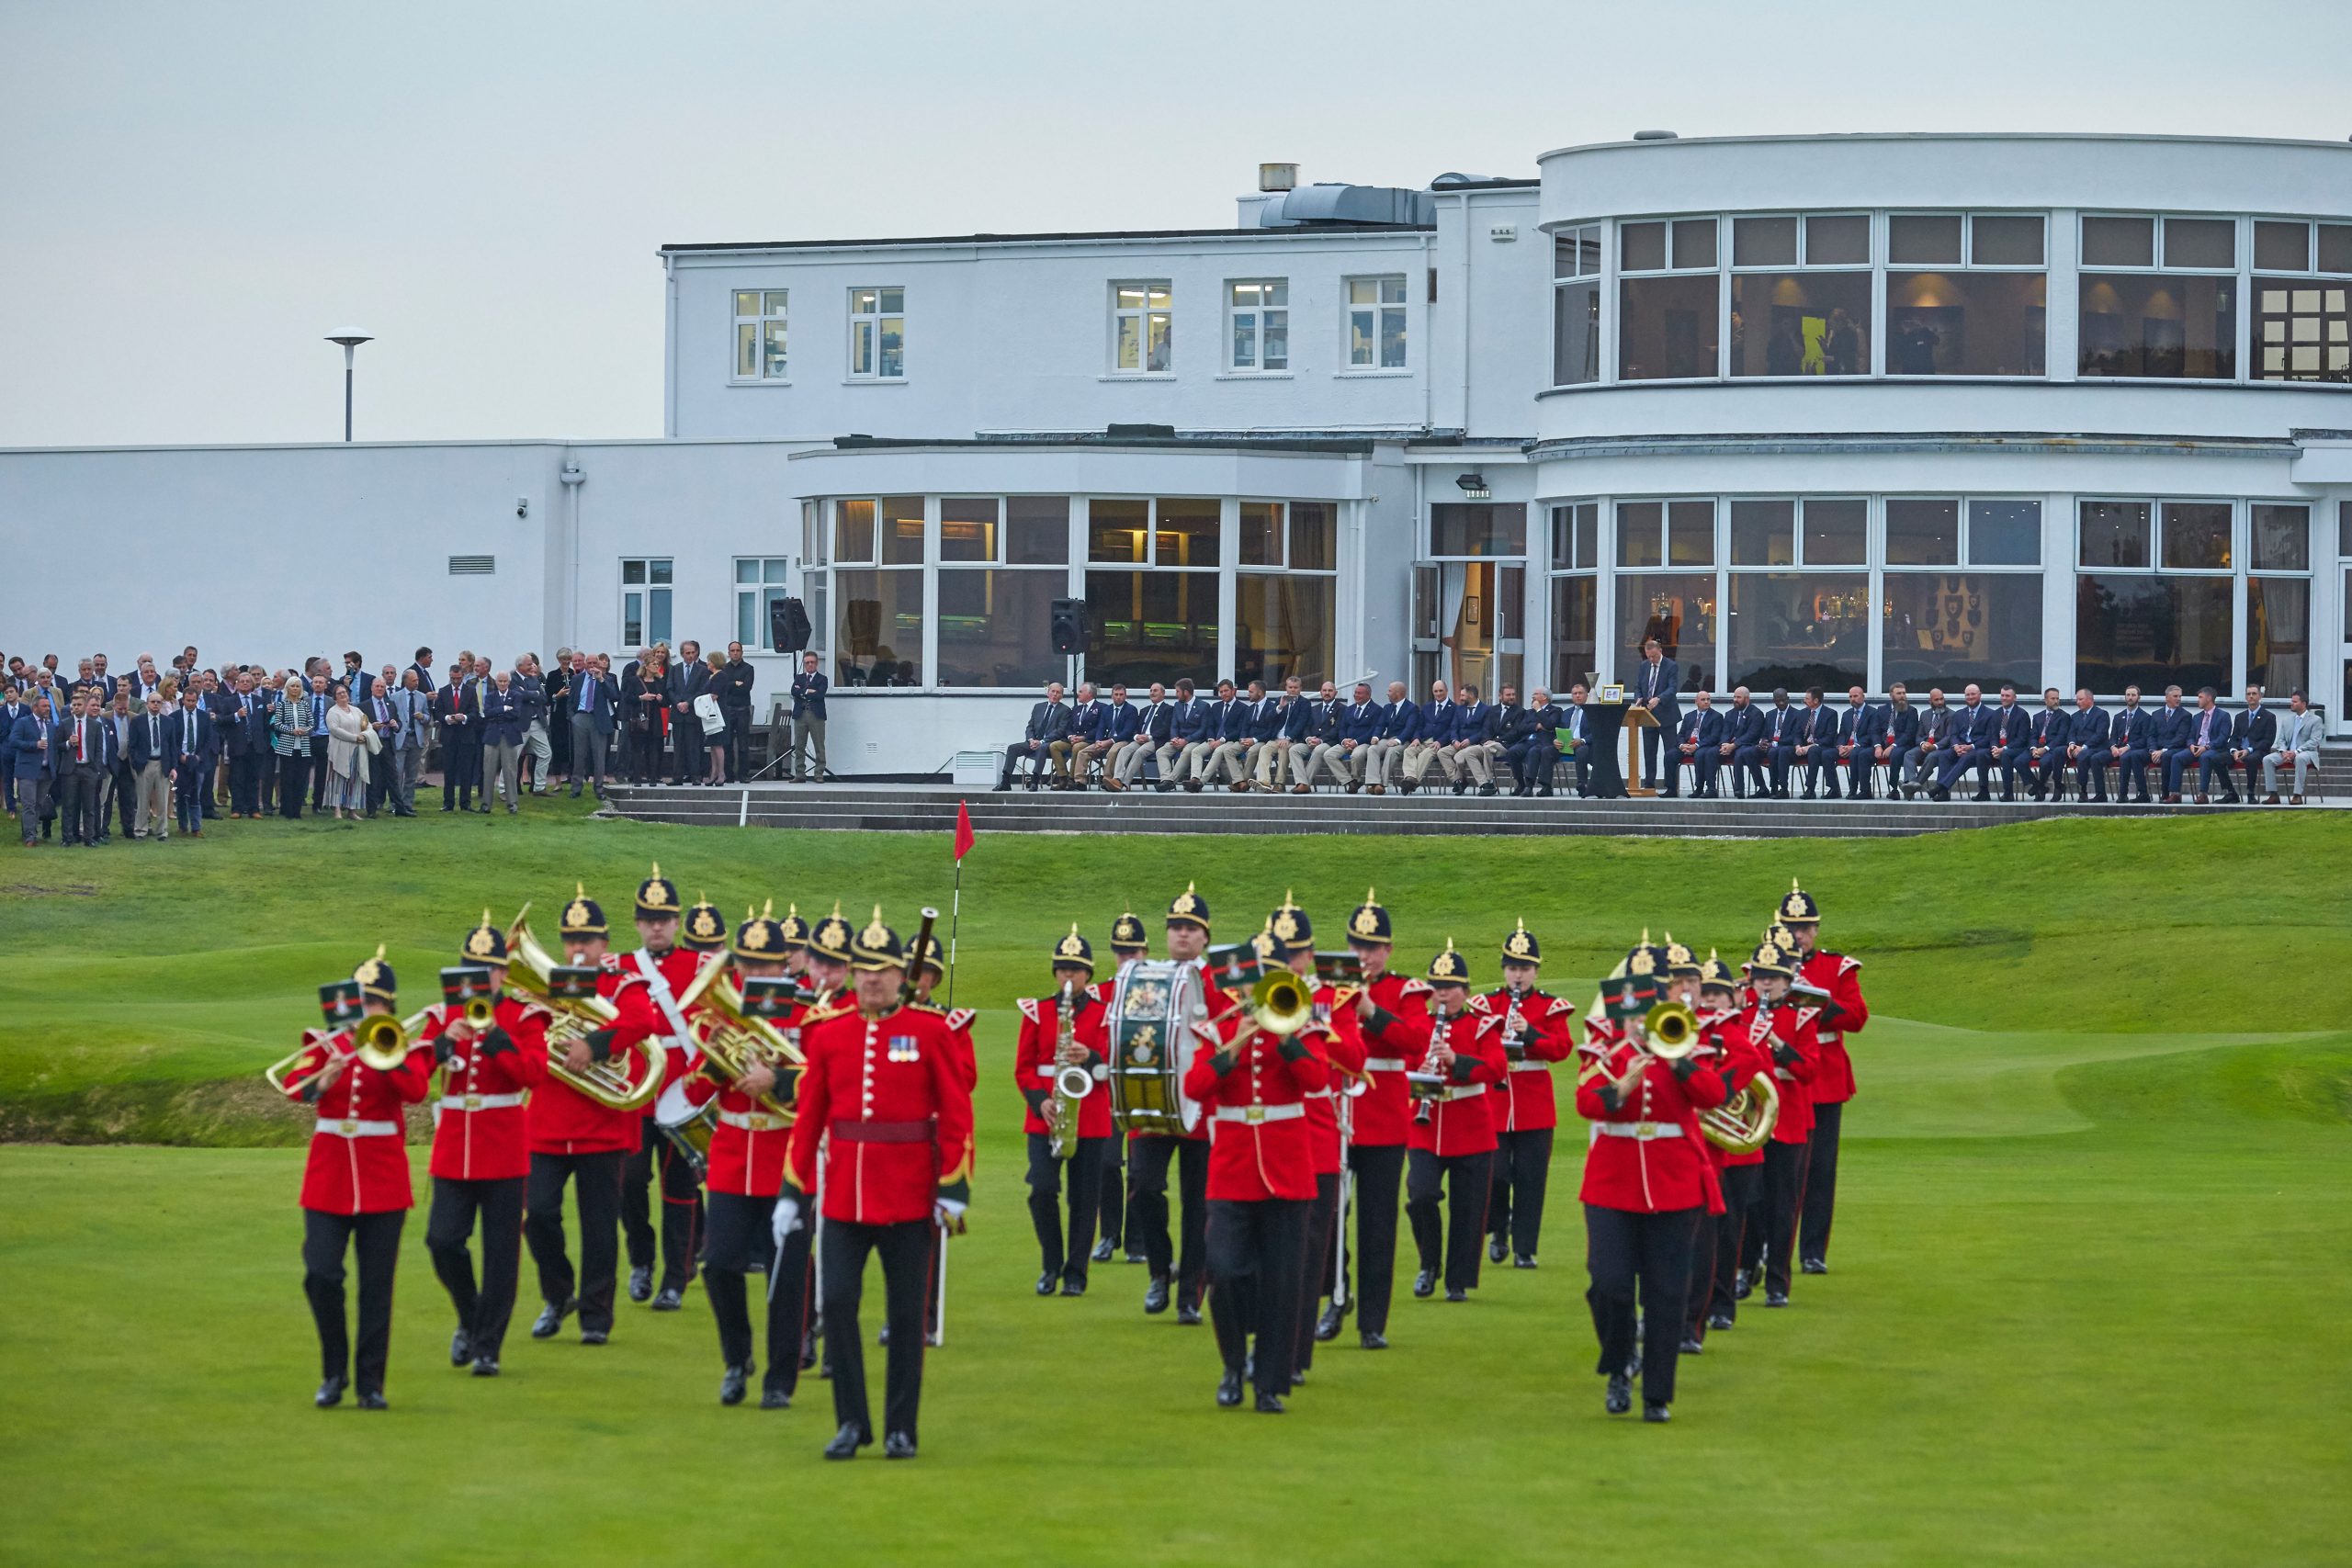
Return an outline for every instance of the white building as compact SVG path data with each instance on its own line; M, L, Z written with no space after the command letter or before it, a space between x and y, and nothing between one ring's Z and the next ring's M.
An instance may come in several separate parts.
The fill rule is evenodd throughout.
M126 649L147 636L238 658L435 647L632 649L653 638L763 641L770 597L803 596L835 687L832 758L846 772L924 773L1015 731L1038 682L1070 668L1047 643L1050 602L1086 600L1093 640L1078 669L1102 681L1298 675L1529 685L1630 671L1644 634L1667 640L1693 686L1986 683L2308 687L2340 733L2352 686L2352 145L2120 136L1864 135L1632 141L1544 153L1539 180L1442 176L1424 192L1322 186L1245 197L1236 229L667 246L665 440L0 453L0 540L22 552L86 530L136 527L154 544L101 601L12 601L0 649ZM306 589L290 566L324 536L368 591L358 604ZM219 590L231 570L286 587L279 614ZM763 653L762 694L780 691L791 660Z

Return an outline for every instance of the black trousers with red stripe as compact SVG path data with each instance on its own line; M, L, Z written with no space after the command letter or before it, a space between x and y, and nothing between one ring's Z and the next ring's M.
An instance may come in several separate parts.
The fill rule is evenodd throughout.
M927 1219L888 1224L867 1224L827 1218L820 1250L820 1289L836 1420L870 1439L873 1431L858 1317L868 1256L879 1254L884 1280L887 1325L889 1331L884 1408L885 1430L916 1438L925 1345L924 1322L928 1280L932 1269L933 1224Z
M1808 1172L1810 1146L1807 1143L1783 1143L1777 1140L1766 1145L1762 1181L1763 1252L1761 1259L1767 1293L1788 1293Z
M1428 1149L1408 1149L1406 1183L1407 1209L1422 1271L1436 1272L1442 1265L1446 1290L1475 1289L1479 1284L1480 1247L1492 1181L1493 1152L1443 1157ZM1441 1186L1445 1211L1441 1218Z
M1211 1281L1209 1309L1225 1369L1237 1374L1250 1365L1253 1387L1259 1393L1287 1394L1291 1387L1306 1217L1313 1200L1271 1198L1255 1201L1210 1201L1206 1237Z
M661 1131L654 1117L643 1118L640 1148L626 1161L620 1214L631 1269L650 1268L656 1260L656 1230L648 1214L656 1171L660 1178L660 1288L684 1291L691 1281L696 1266L703 1227L703 1199L696 1170Z
M469 1179L435 1177L424 1240L437 1276L450 1297L459 1327L469 1335L476 1359L498 1359L517 1292L526 1179ZM479 1289L468 1244L480 1216L482 1260Z
M1588 1235L1589 1303L1600 1350L1596 1371L1606 1375L1627 1371L1634 1359L1638 1308L1643 1400L1647 1404L1669 1404L1675 1394L1677 1356L1684 1328L1684 1313L1699 1208L1646 1213L1587 1204L1585 1210Z
M611 1330L614 1319L617 1245L616 1222L624 1153L616 1150L576 1154L532 1153L526 1188L525 1235L537 1268L542 1301L560 1307L571 1304L576 1292L582 1330ZM567 1252L562 1207L564 1185L575 1178L581 1233L580 1264L576 1275Z
M1297 1317L1298 1326L1295 1365L1302 1371L1311 1368L1320 1299L1333 1287L1337 1259L1334 1249L1340 1192L1344 1177L1341 1173L1317 1174L1317 1195L1308 1209L1302 1257L1302 1272Z
M382 1391L387 1367L395 1271L405 1209L346 1215L306 1210L302 1253L305 1269L304 1287L320 1341L323 1378L348 1377L353 1373L351 1343L345 1315L344 1256L347 1247L355 1253L359 1278L356 1384L360 1391Z
M1487 1233L1498 1241L1508 1241L1517 1258L1535 1258L1540 1239L1555 1128L1537 1128L1498 1133L1486 1225Z
M714 1190L707 1195L708 1229L703 1281L718 1334L724 1366L754 1365L754 1340L752 1316L747 1304L747 1275L756 1269L764 1271L764 1314L767 1362L763 1384L789 1394L796 1391L808 1314L808 1265L814 1231L805 1223L788 1235L779 1257L773 1244L772 1224L775 1197L752 1197Z

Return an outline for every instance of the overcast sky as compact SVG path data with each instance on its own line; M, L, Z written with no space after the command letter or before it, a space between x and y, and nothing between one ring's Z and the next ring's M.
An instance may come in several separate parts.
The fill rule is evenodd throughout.
M340 355L322 336L360 331L357 429L362 439L659 435L662 424L662 243L1226 224L1261 160L1299 162L1303 177L1418 186L1445 169L1528 176L1540 151L1660 126L1689 134L1870 130L2101 130L2344 138L2352 134L2352 4L2343 0L1978 0L1928 7L1789 0L1413 4L962 4L429 3L379 5L0 0L0 446L322 440L340 435Z

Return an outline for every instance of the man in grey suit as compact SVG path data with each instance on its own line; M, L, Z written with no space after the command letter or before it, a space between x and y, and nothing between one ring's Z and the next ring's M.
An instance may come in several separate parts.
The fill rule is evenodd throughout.
M2278 770L2281 763L2290 764L2294 771L2290 804L2304 805L2308 777L2317 765L2324 734L2320 716L2311 710L2304 693L2298 689L2290 694L2290 711L2278 727L2276 748L2261 758L2265 792L2264 804L2278 805Z
M430 730L429 694L422 688L414 669L400 671L398 687L388 691L387 701L393 717L393 728L387 741L387 772L390 781L390 800L396 817L414 817L414 794L422 773Z
M606 754L615 732L615 712L619 699L618 686L610 675L600 671L585 651L574 652L571 693L565 705L572 739L573 765L570 795L578 799L583 782L593 782L600 799L606 774Z

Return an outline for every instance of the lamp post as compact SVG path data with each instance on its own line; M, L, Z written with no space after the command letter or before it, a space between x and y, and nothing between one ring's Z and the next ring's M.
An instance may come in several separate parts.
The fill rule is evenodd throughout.
M353 439L353 370L355 349L360 344L372 340L371 336L359 334L330 335L325 341L343 345L345 373L345 422L344 440L348 443Z

